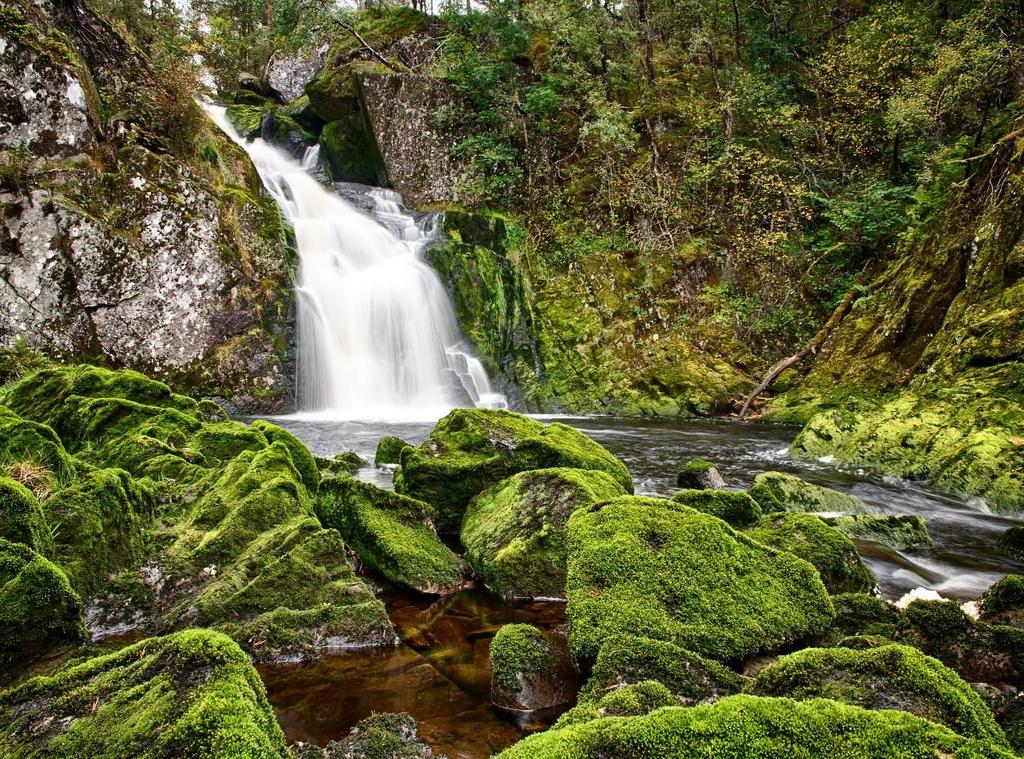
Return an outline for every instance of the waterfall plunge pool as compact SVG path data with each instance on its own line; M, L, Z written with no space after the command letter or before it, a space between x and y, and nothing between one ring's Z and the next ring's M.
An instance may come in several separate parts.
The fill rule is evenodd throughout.
M261 665L260 669L272 704L289 740L311 741L320 745L344 736L359 720L375 712L406 711L419 721L422 738L437 752L454 759L484 759L557 716L542 714L536 723L520 724L489 705L489 640L503 623L528 622L546 630L565 625L564 605L556 603L505 603L478 588L443 598L426 597L385 587L382 596L403 642L395 649L359 650L306 663ZM827 463L792 460L786 452L797 430L791 426L718 420L654 420L599 417L545 417L544 421L560 421L582 430L622 459L633 475L637 494L668 496L676 491L675 476L679 464L695 457L714 461L731 488L746 488L761 471L779 470L857 496L880 514L917 514L924 518L935 545L923 551L900 552L870 543L857 543L885 598L896 599L913 588L924 587L951 598L973 599L1007 573L1021 571L1022 566L995 551L998 534L1022 520L989 512L985 505L932 490L927 484L837 468ZM372 461L378 439L390 434L417 445L427 436L434 422L337 420L305 414L271 419L296 434L316 455L328 457L349 449ZM391 469L363 468L356 476L383 487L391 487Z

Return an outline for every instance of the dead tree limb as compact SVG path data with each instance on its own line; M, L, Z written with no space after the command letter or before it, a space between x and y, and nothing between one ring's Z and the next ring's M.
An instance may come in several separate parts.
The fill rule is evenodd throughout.
M859 295L859 288L855 287L849 290L824 326L816 334L807 345L795 354L781 360L771 367L762 380L746 399L738 415L741 420L745 418L754 400L769 388L776 378L787 369L804 360L808 355L815 354L821 347L848 312L852 305Z
M350 33L355 37L365 50L369 52L372 57L385 66L396 73L401 73L403 72L369 44L360 34L352 24L344 20L338 19L339 25L346 31Z

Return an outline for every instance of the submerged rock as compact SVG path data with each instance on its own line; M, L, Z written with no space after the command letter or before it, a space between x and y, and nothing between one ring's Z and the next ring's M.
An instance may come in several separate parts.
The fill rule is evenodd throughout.
M808 483L793 475L780 472L765 472L756 476L750 489L749 493L760 505L765 512L777 511L856 514L869 512L868 507L859 499L832 489Z
M1010 751L992 742L965 738L942 726L901 711L871 711L821 698L802 703L787 699L735 695L713 704L686 708L669 706L638 717L608 717L552 730L526 738L500 754L500 759L564 759L568 757L629 757L633 759L702 759L706 757L787 756L830 757L834 759L888 759L894 756L930 757L940 755L1010 758Z
M379 441L375 453L374 462L376 466L399 464L400 462L402 450L411 446L400 438L393 436L384 436Z
M405 713L379 713L359 721L347 737L339 741L330 741L324 748L311 744L296 744L291 747L291 756L295 759L418 759L435 756L439 759L445 759L443 755L435 755L427 745L420 739L415 719Z
M791 643L825 629L833 618L833 608L815 568L792 554L768 548L733 529L720 520L671 501L650 498L622 497L575 513L569 521L568 610L570 621L570 649L577 662L593 661L606 637L615 633L666 640L703 656L722 661L734 660Z
M622 484L603 471L561 468L521 471L473 498L462 521L461 540L466 550L465 558L492 591L500 595L514 597L565 597L567 521L577 509L626 494Z
M823 517L825 523L852 539L865 540L887 546L895 550L912 550L926 548L933 544L924 519L916 515L892 515L855 514L838 516L828 515Z
M535 469L561 467L603 471L615 479L629 493L634 486L626 467L601 445L571 427L557 423L547 425L519 414L503 410L481 409L456 409L438 422L425 442L417 448L407 448L402 451L400 468L395 475L396 491L430 503L436 508L436 523L440 533L458 533L468 502L480 492L518 472Z
M431 519L432 509L428 504L351 478L340 478L323 482L317 504L317 512L323 524L338 529L363 561L389 579L420 592L442 594L457 590L463 579L463 563L437 536Z
M686 489L698 489L725 490L727 486L726 482L712 462L701 459L694 459L683 464L678 471L676 483L678 487Z
M877 648L857 651L846 648L824 649L809 649L785 656L759 673L748 689L749 694L764 696L782 696L800 700L827 698L870 709L898 709L946 726L962 736L987 740L995 744L1005 744L1005 736L981 697L959 676L940 662L909 646L887 645Z
M754 540L777 549L790 552L812 564L818 571L822 581L830 593L846 593L871 592L876 586L876 580L861 558L855 545L845 536L831 528L815 515L799 513L771 513L762 518L745 533Z
M509 624L501 627L490 644L491 686L491 702L500 708L517 711L533 711L552 708L572 701L575 695L576 676L564 645L551 636L528 624Z
M150 638L113 653L66 666L51 676L35 678L0 695L0 753L12 759L45 755L76 757L101 756L111 759L135 759L139 757L172 757L218 759L243 756L264 759L287 757L284 736L267 701L263 684L244 652L229 637L207 630L189 630L158 638Z
M762 509L746 492L704 489L690 489L680 491L672 496L672 500L699 511L719 518L736 528L746 527L758 521L762 516Z

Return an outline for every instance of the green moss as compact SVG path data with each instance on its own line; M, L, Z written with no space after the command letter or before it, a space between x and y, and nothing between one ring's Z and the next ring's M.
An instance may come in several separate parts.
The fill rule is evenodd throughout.
M784 699L736 695L713 704L688 708L666 707L644 716L606 718L530 736L499 755L500 759L582 759L595 756L626 757L633 759L704 759L708 757L830 757L834 759L885 759L896 756L926 759L938 755L960 757L1012 757L1012 753L989 742L967 739L931 722L900 711L871 711L823 699L801 702Z
M501 627L491 642L489 655L492 675L492 692L496 687L508 695L514 696L522 689L536 684L538 679L550 673L554 667L557 657L547 636L535 627L528 624L506 624Z
M466 550L465 558L493 592L510 597L563 597L565 592L567 521L575 510L623 495L625 491L619 481L602 471L561 468L553 468L518 473L483 492L470 503L462 523L461 540Z
M432 504L437 510L437 527L443 534L459 531L466 506L475 495L517 472L540 468L563 467L604 471L618 481L627 492L632 492L632 480L624 465L603 447L576 429L557 423L547 425L510 411L481 409L457 409L439 421L423 444L415 449L403 449L400 469L395 476L395 490Z
M677 486L686 489L721 489L724 485L722 479L714 463L701 459L694 459L681 465L677 474Z
M760 672L747 691L760 696L784 696L800 700L827 698L871 709L899 709L947 726L960 735L987 740L995 744L1005 744L1005 738L990 710L971 686L940 662L908 646L888 645L873 649L857 651L846 648L828 649L809 649L786 656Z
M142 560L147 552L146 530L151 522L155 505L154 492L151 483L135 481L124 469L100 469L86 473L72 486L58 492L45 502L45 517L54 530L53 560L66 572L72 585L83 598L92 598L111 575Z
M81 642L87 637L81 617L82 607L80 598L73 590L64 573L54 564L25 545L0 538L0 678L5 677L15 667L25 665L55 646L70 646Z
M338 529L365 563L384 574L388 579L422 592L435 593L449 593L460 584L463 576L463 565L460 559L439 540L432 526L430 505L349 477L324 481L317 505L317 512L323 524Z
M252 423L252 428L258 430L272 443L280 443L286 447L303 484L311 494L315 494L320 482L319 468L313 456L302 442L292 433L265 420L257 420Z
M742 683L740 677L719 663L682 649L670 642L624 635L613 635L603 642L589 678L579 695L580 702L596 702L606 693L626 685L651 680L661 683L672 693L678 703L691 704L717 699L740 691Z
M1000 552L1017 559L1024 559L1024 526L1016 526L1008 529L1001 534L998 540L997 546Z
M746 527L758 521L762 516L761 508L747 493L736 491L691 489L679 491L671 499L688 507L719 518L736 528Z
M41 469L45 474L40 486L47 491L69 483L75 475L75 464L54 431L46 425L24 419L0 405L0 467L11 472L19 468Z
M380 713L360 720L345 739L328 743L328 755L332 757L358 757L358 759L420 759L432 756L429 747L420 741L416 720L406 713ZM321 749L315 747L315 759L321 759L323 754ZM303 759L304 754L299 754L296 759Z
M792 553L810 563L817 569L823 583L830 593L846 593L869 592L875 588L876 581L870 570L865 566L855 546L848 538L831 528L815 515L799 513L774 513L766 516L745 532L750 538L768 546Z
M837 615L827 638L834 642L849 636L868 636L886 638L892 638L901 619L900 610L894 605L878 597L862 593L836 594L831 598Z
M245 654L228 637L206 630L190 630L159 638L147 639L114 653L63 668L52 676L35 678L0 696L0 742L5 756L14 758L44 755L109 757L113 759L176 757L196 759L283 759L288 756L284 738L267 701L264 686ZM60 729L35 729L54 720L68 720Z
M341 477L354 475L360 469L369 465L366 460L353 451L344 451L329 459L319 458L315 459L322 476Z
M258 430L235 421L223 421L214 423L207 423L189 437L188 447L203 457L204 464L212 466L226 463L244 451L259 451L267 446L269 440Z
M664 706L679 705L679 700L659 681L647 680L623 686L601 695L600 700L582 702L563 714L554 725L555 729L583 723L604 717L627 716L642 716Z
M50 556L53 546L50 528L43 513L42 508L33 493L16 481L5 477L0 477L0 537L14 543L23 543L36 552L46 556Z
M1009 624L1024 628L1024 577L1016 574L1011 574L998 581L985 592L981 598L980 610L982 619L987 622L997 624Z
M389 186L387 170L375 138L364 114L358 110L353 113L338 116L325 125L319 134L319 143L332 179L339 182L353 182L378 186ZM319 93L316 98L322 108L326 108ZM332 109L342 107L335 104Z
M916 515L889 515L855 514L854 515L828 516L823 517L826 524L852 539L869 541L901 551L927 548L933 544L924 519Z
M1014 697L997 712L996 718L1005 735L1011 747L1019 754L1024 751L1024 699L1018 695Z
M395 464L399 464L402 450L407 447L412 447L407 443L398 437L390 436L385 436L379 440L376 450L374 461L375 465L379 466Z
M814 567L789 553L772 550L733 530L722 521L668 500L624 497L575 513L569 521L568 610L570 621L570 650L578 661L593 661L605 637L619 633L671 641L680 647L717 660L733 660L792 642L822 630L832 621L833 609Z
M780 472L765 472L756 476L748 493L761 505L765 512L781 511L835 513L864 513L868 510L865 504L859 499L832 489L808 483L793 475Z

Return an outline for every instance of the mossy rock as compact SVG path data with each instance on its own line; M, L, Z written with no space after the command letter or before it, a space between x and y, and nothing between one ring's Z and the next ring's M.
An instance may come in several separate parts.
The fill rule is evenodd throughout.
M0 680L9 674L13 668L24 665L53 648L78 644L85 640L86 633L82 618L82 602L61 569L27 546L0 538Z
M869 509L860 499L832 489L808 483L791 474L779 472L765 472L756 476L748 492L766 513L776 511L853 514L868 513Z
M257 429L235 421L222 421L214 423L206 423L189 437L188 448L200 456L203 464L210 467L225 464L245 451L259 451L268 446L268 438Z
M653 680L663 684L675 698L677 703L688 705L714 700L739 692L742 685L741 678L721 664L680 648L670 642L641 637L613 635L603 643L588 680L579 693L579 702L596 702L606 693L630 684Z
M0 477L0 537L14 543L22 543L38 553L47 556L51 555L53 544L50 527L45 517L41 506L32 492L15 480L5 477Z
M831 528L815 515L800 513L772 513L764 517L745 533L754 540L777 549L787 551L811 563L818 571L822 581L830 593L847 593L870 592L876 587L876 580L861 558L855 545L845 536Z
M15 759L46 755L122 759L180 757L184 759L287 758L284 736L267 701L264 685L243 651L232 640L216 632L198 629L145 640L118 651L64 667L52 676L35 678L0 695L0 741L3 755Z
M352 729L347 737L339 741L330 741L323 749L311 743L295 744L291 747L293 759L426 759L434 755L429 747L421 740L415 719L407 713L377 713L359 721Z
M557 729L606 717L627 716L642 716L662 707L679 705L679 701L664 684L654 680L647 680L617 688L601 695L598 701L583 701L560 716L553 728Z
M905 610L894 637L896 642L909 644L941 661L969 682L981 682L997 685L1008 684L1018 688L1024 685L1024 630L1006 625L992 625L976 621L967 616L956 601L918 601L911 603Z
M457 409L439 421L425 442L417 448L407 448L402 451L400 468L395 474L395 486L397 491L432 504L437 510L437 527L442 533L457 534L468 502L480 492L518 472L536 469L562 467L602 471L612 476L630 494L634 488L627 468L602 446L577 430L559 423L545 424L511 411L487 409Z
M1018 560L1024 559L1024 526L1016 526L1008 529L1001 534L997 543L998 550L1002 553Z
M981 618L984 622L992 624L1011 625L1017 627L1024 627L1024 576L1011 574L998 581L982 595L980 604Z
M0 470L7 474L12 474L33 484L33 491L45 494L71 482L76 474L76 465L54 430L44 424L22 418L7 408L0 406Z
M578 662L593 661L606 637L618 633L670 641L682 648L716 660L728 661L777 648L824 630L833 619L833 608L815 567L790 553L773 550L730 528L720 520L671 501L651 498L623 497L574 513L569 522L568 611L570 622L570 650Z
M402 450L407 447L413 447L400 438L393 436L385 436L379 440L375 453L374 462L376 466L392 465L396 465L400 463L401 455Z
M704 489L686 489L678 492L672 496L672 500L699 511L719 518L737 529L747 527L758 521L763 515L760 507L746 492Z
M924 518L916 515L893 515L853 514L855 515L827 516L823 517L826 524L852 539L869 541L886 546L898 551L922 549L933 545Z
M965 737L982 739L1005 746L1006 739L988 707L970 685L939 661L907 646L888 645L866 650L852 650L848 648L809 649L785 656L759 673L747 689L750 694L764 696L782 696L800 700L826 698L870 709L898 709L946 726Z
M493 592L506 597L565 597L567 521L577 509L626 494L620 482L602 471L561 468L521 471L473 498L462 521L461 539L467 561Z
M329 121L322 129L319 136L319 144L333 182L349 182L377 186L389 186L387 169L379 148L364 114L356 112Z
M826 638L834 643L852 636L864 636L883 639L891 639L895 633L896 629L902 618L901 610L893 604L879 597L863 593L835 594L832 599L836 614L833 624Z
M491 642L489 654L491 669L491 702L500 708L518 711L532 711L551 708L573 701L575 687L575 674L564 647L551 636L528 624L508 624L502 626Z
M353 451L344 451L328 459L318 457L314 460L322 476L336 477L341 476L345 477L353 475L360 469L368 465L366 460Z
M1012 757L1011 751L990 742L965 738L940 725L901 711L872 711L821 698L799 703L790 699L734 695L711 705L692 707L663 707L645 716L604 718L545 732L526 738L498 755L498 759L566 759L570 757L629 757L633 759L705 759L709 757L829 757L833 759L889 759L893 757Z
M704 489L719 490L725 490L726 484L714 463L703 459L694 459L682 464L677 473L677 487L689 490L700 490Z
M152 522L155 505L154 486L149 480L137 481L127 472L119 469L99 469L83 474L75 484L54 494L45 502L44 511L48 523L54 527L53 559L66 572L72 585L83 598L91 599L106 582L108 577L141 561L148 554L146 532Z
M462 583L463 562L439 540L431 522L431 506L422 502L348 477L324 481L317 505L317 512L323 524L338 529L363 561L389 579L420 592L440 594L452 592Z
M305 445L292 433L265 420L257 420L252 423L252 428L259 431L272 443L280 443L286 447L302 482L310 494L315 494L320 482L319 468L313 456Z

